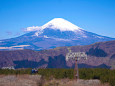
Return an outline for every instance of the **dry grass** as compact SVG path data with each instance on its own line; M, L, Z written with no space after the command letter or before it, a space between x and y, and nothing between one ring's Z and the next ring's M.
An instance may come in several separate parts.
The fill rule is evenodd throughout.
M16 75L18 76L14 75L0 75L0 86L109 86L109 84L100 84L102 83L98 80L81 80L81 79L77 81L76 80L64 79L57 80L55 79L49 80L45 80L44 77L39 76L41 75Z
M98 80L81 80L81 79L77 81L75 80L66 79L56 80L54 79L48 82L46 82L44 86L109 86L109 84L103 84Z
M40 76L38 75L16 75L18 76L14 75L9 75L5 76L3 75L1 76L0 77L0 86L37 86L37 82L40 81Z

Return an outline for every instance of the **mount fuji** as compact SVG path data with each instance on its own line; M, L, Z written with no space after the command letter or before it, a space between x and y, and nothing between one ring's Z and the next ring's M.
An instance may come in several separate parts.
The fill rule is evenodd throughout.
M0 50L11 50L24 49L39 50L50 49L63 46L69 46L84 45L88 45L93 43L98 42L106 41L115 40L115 38L111 38L109 37L103 36L90 32L86 31L83 29L62 18L54 18L54 19L45 24L44 25L39 27L37 26L30 27L26 28L26 31L30 31L29 32L21 36L14 38L2 40L0 40Z

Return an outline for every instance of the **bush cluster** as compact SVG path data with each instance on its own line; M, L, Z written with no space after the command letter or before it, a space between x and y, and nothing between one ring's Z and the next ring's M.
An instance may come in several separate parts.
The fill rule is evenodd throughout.
M14 75L21 74L31 74L31 69L27 68L29 69L20 69L16 70L8 69L0 69L0 75L4 74L5 75L12 75L16 74Z
M103 83L108 83L112 86L115 86L115 70L105 69L98 69L100 68L92 69L87 69L83 68L85 69L79 69L79 75L81 79L98 79Z
M45 76L47 79L52 78L61 79L66 78L73 79L74 73L73 74L73 69L54 69L56 68L52 69L48 68L50 69L40 69L38 70L38 74Z
M103 83L108 83L112 86L115 86L115 70L105 69L98 69L100 68L91 69L81 68L83 69L79 69L79 78L82 79L88 79L86 80L91 79L98 79L99 80ZM74 70L72 69L39 69L38 74L40 74L44 76L48 79L50 79L52 77L58 79L66 78L73 79L74 77Z

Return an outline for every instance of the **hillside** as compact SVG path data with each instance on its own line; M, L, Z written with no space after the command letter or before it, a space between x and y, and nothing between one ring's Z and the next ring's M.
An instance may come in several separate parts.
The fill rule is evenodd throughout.
M0 51L0 67L6 67L15 66L15 68L25 68L32 67L32 68L36 67L40 67L55 68L67 68L74 67L74 61L71 60L67 61L65 60L65 56L68 52L68 51L67 47L58 47L53 49L47 50L38 51L28 50L20 50L4 51ZM79 67L83 67L90 68L101 67L110 68L111 65L113 69L115 64L113 62L115 61L114 57L115 51L115 41L108 41L106 42L101 42L89 45L83 46L74 46L70 47L72 51L72 52L76 52L80 51L82 52L86 52L88 56L88 59L86 60L80 60L79 63Z

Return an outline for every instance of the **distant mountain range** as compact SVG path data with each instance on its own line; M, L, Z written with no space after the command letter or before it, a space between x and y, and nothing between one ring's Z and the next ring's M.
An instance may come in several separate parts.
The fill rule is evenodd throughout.
M39 51L27 50L18 50L4 51L0 51L0 68L4 67L8 67L13 66L16 68L48 68L73 68L74 66L74 61L71 59L67 61L66 60L66 55L69 51L68 52L68 47L57 47L57 48L46 50ZM110 68L115 69L115 41L108 41L106 42L99 42L94 44L82 46L73 46L69 47L72 51L73 52L84 52L88 55L88 59L86 60L79 60L79 62L78 63L80 68Z
M54 18L54 19L50 21L44 25L40 27L37 26L29 27L25 30L29 31L31 31L21 36L14 38L2 40L0 40L0 50L19 50L26 49L37 50L52 49L57 47L68 46L84 45L88 45L96 42L101 42L106 41L115 40L115 38L106 37L106 36L97 35L97 34L86 31L68 21L61 18Z

